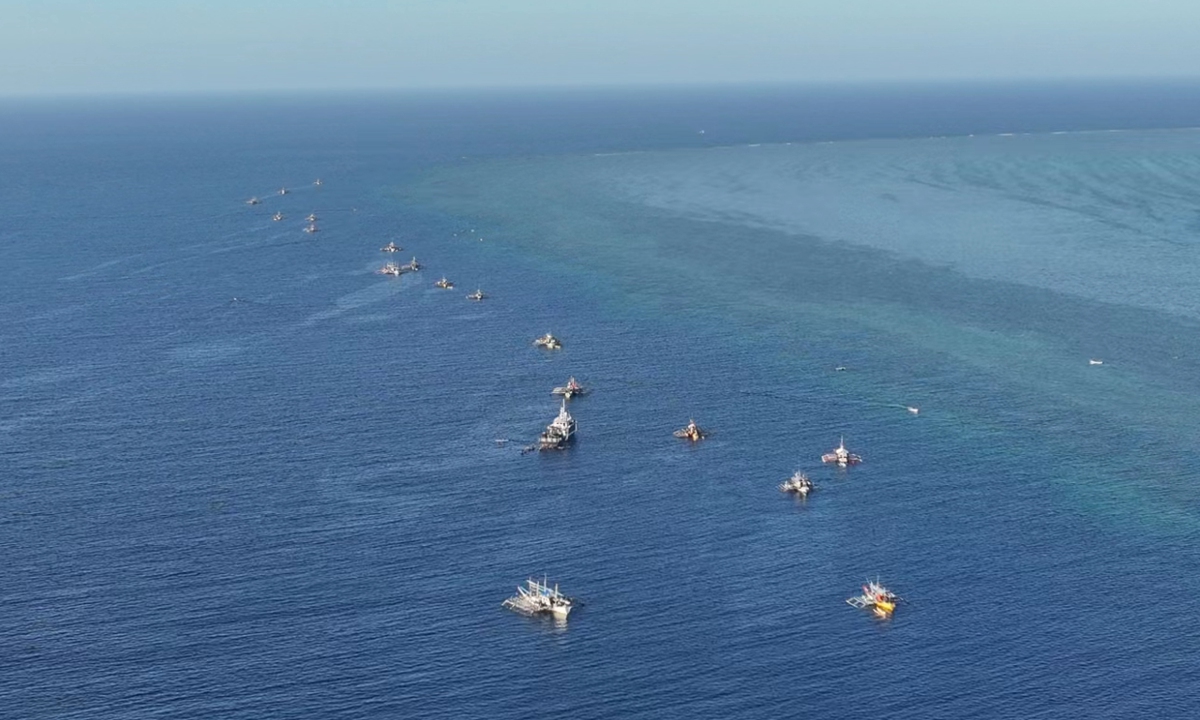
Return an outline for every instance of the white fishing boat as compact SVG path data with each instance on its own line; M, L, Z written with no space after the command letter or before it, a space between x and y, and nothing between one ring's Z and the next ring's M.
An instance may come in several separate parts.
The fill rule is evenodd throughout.
M444 277L434 283L436 287L444 289L454 289L454 284L445 277Z
M256 205L261 204L261 201L256 197L252 197L246 201L246 205Z
M569 379L566 385L553 388L552 394L562 396L568 400L575 395L583 395L587 393L587 389L583 386L572 376Z
M538 347L554 350L561 349L562 345L561 341L550 333L536 339L533 344Z
M402 248L398 246L393 242L389 242L388 244L380 248L381 252L393 253L402 250Z
M801 497L806 497L812 491L816 489L815 484L801 471L796 471L790 478L779 485L779 489L783 492L790 493L794 493Z
M288 189L286 187L282 187L279 191L278 194L282 196L283 195L285 195L289 193Z
M417 260L414 256L410 262L402 267L404 270L411 271L419 271L421 267Z
M835 464L841 467L858 464L862 462L862 458L855 454L849 452L844 445L844 437L837 448L821 457L822 462Z
M318 226L314 223L310 223L304 228L304 232L311 234L318 232Z
M480 301L486 298L486 294L482 293L481 289L477 289L475 292L467 295L467 299L474 301Z
M1102 365L1104 364L1103 360L1095 359L1089 359L1089 365L1093 366L1097 366Z
M524 615L530 616L548 614L559 620L565 620L569 615L576 600L561 593L556 583L552 587L545 578L540 582L530 577L524 585L516 588L517 594L503 602L502 606Z
M318 187L323 185L323 181L319 178L318 177L315 181L314 179L313 185Z
M396 277L400 276L404 270L400 266L395 263L390 262L387 263L377 271L380 274L388 275Z
M319 219L318 218L315 213L310 213L306 218L307 221L311 223L311 222L315 222Z
M686 439L692 442L697 442L707 437L708 432L700 427L695 423L694 419L690 419L688 425L673 432L674 437L682 439Z
M920 411L918 407L912 406L906 406L906 410L911 414L918 415Z
M272 220L277 222L284 219L284 215L281 211L277 211L272 217Z
M552 423L547 426L545 431L539 437L539 450L552 450L561 449L573 439L577 425L572 415L567 411L565 398L560 408L560 412Z

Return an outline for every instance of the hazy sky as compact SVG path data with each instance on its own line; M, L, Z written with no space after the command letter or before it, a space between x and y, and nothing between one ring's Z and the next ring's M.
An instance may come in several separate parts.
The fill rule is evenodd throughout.
M337 89L460 86L997 78L1200 76L1200 0L341 0L0 0L0 94L285 89Z

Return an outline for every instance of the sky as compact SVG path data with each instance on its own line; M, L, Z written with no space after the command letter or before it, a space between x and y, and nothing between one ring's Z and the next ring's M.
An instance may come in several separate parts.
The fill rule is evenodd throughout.
M1200 77L1200 0L324 0L0 0L0 95L223 92L508 86L980 80L1154 77Z

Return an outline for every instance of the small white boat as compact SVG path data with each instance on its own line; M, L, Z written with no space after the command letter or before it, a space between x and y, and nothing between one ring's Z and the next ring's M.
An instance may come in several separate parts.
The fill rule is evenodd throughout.
M562 396L569 399L576 395L583 395L587 393L586 387L582 386L572 375L565 386L556 387L552 389L552 394Z
M444 289L454 289L454 284L445 277L444 277L434 283L436 287Z
M284 215L281 211L277 211L272 217L272 220L277 222L284 219Z
M311 223L312 222L316 222L318 218L315 213L310 213L306 218L307 221Z
M695 423L694 419L690 419L688 425L673 432L674 437L682 439L686 439L692 442L697 442L707 437L708 432L700 427Z
M801 497L806 497L812 491L816 489L815 484L801 471L796 471L790 478L779 485L779 489L783 492L788 493L794 493Z
M1094 366L1104 365L1103 360L1095 359L1089 359L1089 365Z
M318 232L318 228L315 223L310 223L304 228L304 232L311 234Z
M561 341L550 333L547 334L539 338L535 339L534 344L535 346L553 350L561 349L562 345Z
M525 586L517 586L517 594L502 603L503 607L510 609L521 614L532 616L542 614L549 614L559 620L565 620L573 608L574 600L562 594L559 590L557 583L552 587L545 578L540 582L533 579L528 579Z
M393 253L402 250L402 248L398 246L393 242L389 242L388 244L380 248L381 252Z
M377 271L380 274L388 275L396 277L400 276L402 274L403 270L398 264L389 262L387 263Z
M485 299L486 295L482 293L481 289L477 289L477 291L466 296L468 300L476 301L480 301Z
M916 415L920 412L919 408L914 406L906 406L906 410L911 414Z
M261 204L261 201L256 197L252 197L246 201L246 205L256 205Z
M288 189L286 187L282 187L279 191L278 195L285 195L289 193Z
M858 464L862 462L862 458L855 454L849 452L844 446L844 437L840 442L837 448L821 457L822 462L835 464L841 467L845 467Z
M315 186L319 186L318 187L323 185L323 181L319 178L313 182L314 187Z

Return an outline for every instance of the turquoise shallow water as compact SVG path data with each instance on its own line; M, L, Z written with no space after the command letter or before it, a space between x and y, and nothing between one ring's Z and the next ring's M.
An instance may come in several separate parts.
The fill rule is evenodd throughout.
M699 96L648 98L355 100L335 104L225 102L5 112L0 244L0 470L5 481L0 529L0 694L17 717L700 717L1129 717L1187 713L1200 697L1192 598L1197 587L1197 263L1200 138L1193 130L927 138L980 122L942 106L896 120L895 133L923 127L925 138L845 140L889 131L882 120L824 144L797 132L798 120L848 112L826 97L736 103ZM563 628L509 614L498 605L525 575L545 573L586 602ZM574 403L580 437L568 453L520 456L519 450L556 412L549 390L573 374L595 390ZM891 622L879 623L843 603L865 578L877 575L908 599ZM374 274L391 239L429 267L397 281ZM822 486L806 504L781 496L775 485L801 467ZM841 474L818 463L841 434L867 462ZM714 432L695 448L669 436L692 416ZM565 339L561 353L538 352L529 342L548 330ZM1104 117L1057 108L1080 127L1104 127ZM322 232L304 236L298 217L319 213ZM1038 93L1017 128L1038 129ZM462 297L477 286L492 297L477 305ZM443 273L459 284L453 292L431 287Z

